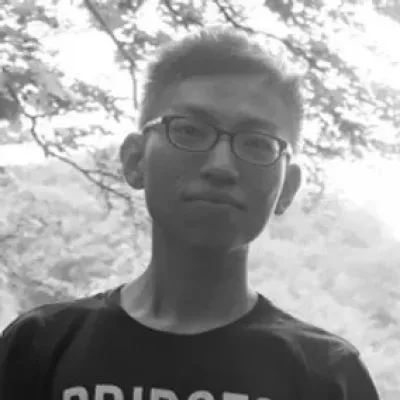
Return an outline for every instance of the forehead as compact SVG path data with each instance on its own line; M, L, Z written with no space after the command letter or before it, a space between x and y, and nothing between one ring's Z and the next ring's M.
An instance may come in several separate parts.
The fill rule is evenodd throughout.
M293 121L293 116L279 94L279 89L270 84L264 76L255 76L231 75L220 77L201 77L187 80L167 89L162 96L160 113L171 112L183 112L194 109L205 111L222 125L224 129L232 129L246 121L268 126L274 125L276 129L276 134L286 139L290 140Z

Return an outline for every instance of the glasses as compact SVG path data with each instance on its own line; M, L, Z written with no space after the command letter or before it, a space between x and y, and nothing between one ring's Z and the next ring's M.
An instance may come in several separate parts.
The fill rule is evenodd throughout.
M204 123L192 118L181 116L170 115L157 118L148 122L143 128L144 134L159 125L164 125L166 136L170 143L177 148L191 152L208 152L216 145L222 135L229 135L232 152L239 158L252 164L267 166L274 164L277 160L283 156L291 157L292 151L290 144L286 141L263 131L253 130L246 130L245 132L235 133L228 132L215 127L207 123Z

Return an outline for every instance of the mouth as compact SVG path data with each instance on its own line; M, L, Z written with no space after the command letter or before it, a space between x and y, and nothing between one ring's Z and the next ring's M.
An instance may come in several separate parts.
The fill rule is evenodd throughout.
M243 202L232 196L224 194L204 193L194 195L188 196L184 199L189 202L200 202L218 206L227 206L234 207L243 211L245 207Z

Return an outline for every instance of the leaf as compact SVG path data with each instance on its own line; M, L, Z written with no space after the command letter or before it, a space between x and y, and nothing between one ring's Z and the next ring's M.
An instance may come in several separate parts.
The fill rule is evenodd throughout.
M52 95L61 100L68 101L71 99L67 91L63 87L59 79L55 73L51 71L41 62L37 60L31 60L28 64L32 71L37 81L44 89L47 93Z
M37 7L35 3L35 0L14 0L12 1L13 7L13 11L21 16L28 16L35 12Z

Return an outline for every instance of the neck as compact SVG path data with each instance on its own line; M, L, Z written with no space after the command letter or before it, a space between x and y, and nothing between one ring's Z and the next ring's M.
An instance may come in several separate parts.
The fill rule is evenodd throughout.
M225 251L188 246L163 234L159 229L153 228L152 258L149 266L145 273L125 289L129 307L133 307L131 314L154 320L162 320L165 325L175 326L222 325L238 318L248 311L254 303L256 296L251 291L248 285L247 268L247 248Z

